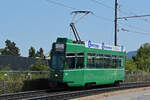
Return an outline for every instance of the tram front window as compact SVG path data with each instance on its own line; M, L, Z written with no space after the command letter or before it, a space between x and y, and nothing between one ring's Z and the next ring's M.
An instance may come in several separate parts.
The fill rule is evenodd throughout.
M66 56L65 69L74 69L75 67L75 53L67 53Z
M64 63L65 59L63 54L54 54L52 57L52 68L57 69L63 69L64 65Z

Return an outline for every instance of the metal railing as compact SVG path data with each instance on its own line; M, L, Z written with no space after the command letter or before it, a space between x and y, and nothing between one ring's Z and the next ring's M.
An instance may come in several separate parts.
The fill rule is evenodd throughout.
M50 74L50 72L48 71L0 71L0 94L8 93L12 93L24 91L23 87L24 89L25 87L25 91L33 90L37 90L36 88L34 89L30 89L31 87L36 85L38 84L33 84L31 83L36 83L36 82L38 83L41 81L39 80L38 82L35 80L42 79L47 79L48 81ZM150 81L150 73L144 73L140 72L142 73L132 72L126 72L125 77L125 81L123 82L143 82ZM46 80L45 83L43 84L46 84Z
M31 84L36 82L37 80L39 83L40 79L45 79L45 80L47 79L48 81L49 75L49 71L0 71L0 94L9 93L20 92L25 90L22 89L26 87L25 91L26 90L29 90L27 89L32 90L30 89L31 85L30 87Z

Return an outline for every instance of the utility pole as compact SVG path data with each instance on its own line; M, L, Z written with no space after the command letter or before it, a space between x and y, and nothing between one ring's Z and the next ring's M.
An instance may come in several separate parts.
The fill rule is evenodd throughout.
M115 0L115 18L114 22L115 26L114 39L114 45L117 46L117 16L118 12L117 14L118 8L118 0Z

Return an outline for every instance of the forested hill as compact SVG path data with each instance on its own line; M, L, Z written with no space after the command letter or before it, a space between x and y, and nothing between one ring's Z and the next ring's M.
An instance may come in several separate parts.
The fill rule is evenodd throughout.
M130 59L137 54L137 51L131 51L127 53L127 59Z

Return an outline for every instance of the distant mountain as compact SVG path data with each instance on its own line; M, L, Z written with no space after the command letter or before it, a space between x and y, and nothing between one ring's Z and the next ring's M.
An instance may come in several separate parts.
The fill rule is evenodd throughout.
M127 53L127 59L130 59L137 54L137 51L131 51Z

